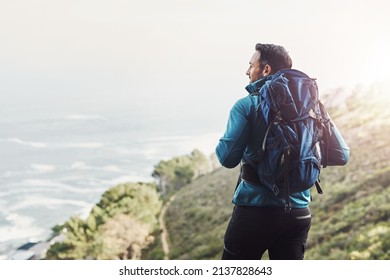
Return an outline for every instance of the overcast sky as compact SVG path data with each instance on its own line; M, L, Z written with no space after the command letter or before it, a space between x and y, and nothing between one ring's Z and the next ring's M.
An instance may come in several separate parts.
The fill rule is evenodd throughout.
M387 0L357 0L351 1L329 0L324 1L302 0L292 1L232 0L109 0L0 0L0 93L2 112L1 116L11 117L29 110L50 114L58 113L92 113L97 114L112 111L143 111L149 114L161 114L179 117L183 113L196 115L205 112L214 118L213 114L227 113L235 101L246 94L244 88L248 81L245 73L256 42L281 44L288 50L293 60L293 66L318 79L320 89L371 82L378 77L383 78L390 62L388 51L390 47L390 22Z

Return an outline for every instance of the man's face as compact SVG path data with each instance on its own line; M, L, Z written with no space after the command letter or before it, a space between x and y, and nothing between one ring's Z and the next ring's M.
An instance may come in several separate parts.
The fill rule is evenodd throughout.
M264 69L261 69L259 59L260 61L260 53L259 51L255 51L255 52L250 60L249 65L249 67L246 73L249 77L250 83L252 83L266 76Z

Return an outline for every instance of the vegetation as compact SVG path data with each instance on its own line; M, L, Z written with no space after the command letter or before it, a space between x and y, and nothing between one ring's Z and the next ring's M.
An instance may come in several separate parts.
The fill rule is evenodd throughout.
M314 216L309 238L310 247L306 255L306 259L389 259L390 245L389 239L390 235L388 222L390 215L390 150L387 144L387 138L389 131L389 115L384 89L378 85L370 88L359 88L352 91L346 101L346 106L342 109L338 107L330 108L331 114L338 111L336 121L351 148L351 159L347 166L340 168L327 168L323 170L322 180L325 184L325 193L323 197L318 196L311 206Z
M151 234L158 226L156 217L161 209L162 203L157 192L153 184L135 183L128 183L119 185L110 189L104 193L100 201L91 211L87 219L83 220L77 216L70 218L63 226L57 226L52 230L56 233L64 234L65 240L59 243L55 243L47 252L46 259L139 259L141 256L141 250L149 244L153 242L154 238Z
M175 158L166 161L164 160L160 161L155 167L152 176L158 180L158 185L159 189L163 195L170 194L184 186L190 183L194 179L211 171L212 168L210 159L207 158L203 153L196 149L189 155L174 157Z
M219 259L223 248L223 236L233 208L230 202L234 189L234 182L236 182L239 171L238 169L230 170L220 168L212 173L202 177L192 183L181 190L175 195L175 199L172 203L167 212L166 221L171 243L171 259Z

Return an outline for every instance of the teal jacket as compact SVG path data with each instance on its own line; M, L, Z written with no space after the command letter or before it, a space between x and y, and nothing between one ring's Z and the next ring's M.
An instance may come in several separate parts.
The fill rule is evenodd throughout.
M267 81L266 77L246 86L249 95L237 101L231 110L226 130L223 136L220 140L216 148L216 154L220 162L224 167L233 168L237 166L240 162L245 163L259 162L259 158L257 153L260 149L267 129L267 125L260 108L257 96L252 94L259 90ZM275 196L266 186L259 185L255 185L244 180L241 180L235 191L233 198L234 205L249 206L272 207L285 207L285 202L284 198ZM332 166L338 166L345 165L349 159L350 150L337 128L335 124L331 120L331 136L329 140L327 165ZM290 199L292 208L306 208L310 203L311 199L310 190L291 194Z
M259 108L258 96L249 95L237 101L234 105L230 112L226 130L223 136L220 140L216 148L216 154L222 166L229 168L233 168L242 162L249 162L258 161L257 151L259 151L264 138L267 127L266 123ZM232 202L236 205L245 206L276 207L285 207L285 199L276 196L264 186L252 184L246 181L241 180L234 194ZM304 208L308 206L311 200L310 190L291 194L291 203L293 208ZM249 93L253 93L257 89L264 83L264 78L254 83L249 84L246 88Z

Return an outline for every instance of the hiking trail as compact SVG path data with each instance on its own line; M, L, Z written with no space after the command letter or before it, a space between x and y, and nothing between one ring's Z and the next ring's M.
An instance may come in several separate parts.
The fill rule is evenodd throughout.
M162 231L161 235L162 249L163 247L164 257L165 260L169 260L169 251L170 253L169 244L169 234L166 227L164 220L166 212L171 203L175 198L175 195L173 195L166 203L161 210L159 218L159 224Z

